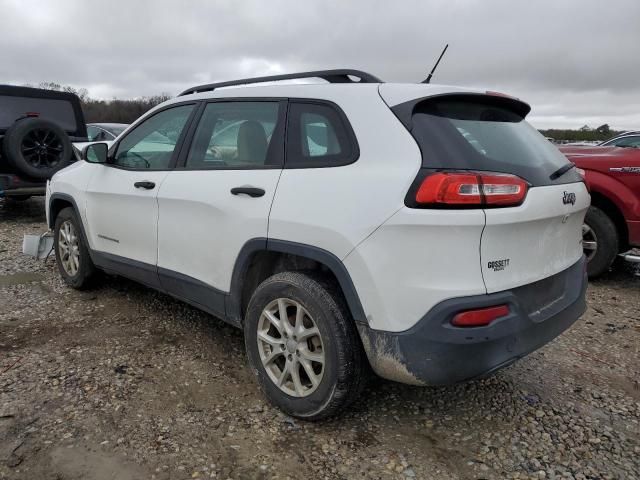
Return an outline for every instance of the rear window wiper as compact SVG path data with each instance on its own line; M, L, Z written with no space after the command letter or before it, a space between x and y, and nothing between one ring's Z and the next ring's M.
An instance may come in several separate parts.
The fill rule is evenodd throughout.
M554 180L560 177L567 172L573 168L576 167L575 163L571 162L569 162L561 167L550 175L550 180Z

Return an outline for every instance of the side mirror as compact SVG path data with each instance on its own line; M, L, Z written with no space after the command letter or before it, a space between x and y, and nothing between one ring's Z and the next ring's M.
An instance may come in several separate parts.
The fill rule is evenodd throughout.
M107 163L108 151L108 147L107 143L93 143L83 148L82 155L82 159L90 163L95 163L102 164Z

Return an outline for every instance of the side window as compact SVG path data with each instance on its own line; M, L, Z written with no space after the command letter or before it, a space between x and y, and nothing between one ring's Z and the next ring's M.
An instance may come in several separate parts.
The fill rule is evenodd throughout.
M207 104L195 133L186 162L186 168L199 169L234 168L263 168L267 166L281 165L282 128L277 128L280 106L278 102L215 102Z
M292 103L289 110L289 125L287 139L287 164L288 168L305 167L326 167L343 165L354 162L357 157L357 148L353 134L335 108L325 104L305 103Z
M183 105L162 111L145 120L130 132L123 139L118 145L113 164L126 168L137 169L164 170L169 167L176 145L191 113L195 105Z
M628 147L640 147L640 136L627 136L629 137L624 137L615 142L614 143L615 146Z

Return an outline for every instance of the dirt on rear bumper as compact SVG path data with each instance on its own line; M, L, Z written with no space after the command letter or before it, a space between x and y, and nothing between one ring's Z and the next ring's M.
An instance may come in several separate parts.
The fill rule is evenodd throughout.
M381 377L403 383L419 385L446 385L465 381L488 375L511 363L546 344L570 327L586 310L585 296L587 285L585 257L566 270L546 279L510 290L492 294L450 299L439 304L430 311L412 328L403 332L389 332L374 330L363 324L357 326L373 370ZM504 304L509 304L510 314L485 327L459 328L452 326L450 322L454 315L460 311Z

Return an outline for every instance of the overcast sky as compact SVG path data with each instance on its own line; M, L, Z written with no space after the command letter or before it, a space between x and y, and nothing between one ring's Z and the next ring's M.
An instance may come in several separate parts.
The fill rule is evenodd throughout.
M532 105L531 121L537 128L596 126L607 122L614 129L640 129L640 0L495 0L283 1L105 0L101 2L81 0L0 0L0 83L33 84L50 81L87 89L92 97L100 98L148 96L165 92L174 95L194 84L251 76L330 68L352 67L368 71L387 81L414 82L424 79L445 43L451 45L432 82L483 87L516 95Z

